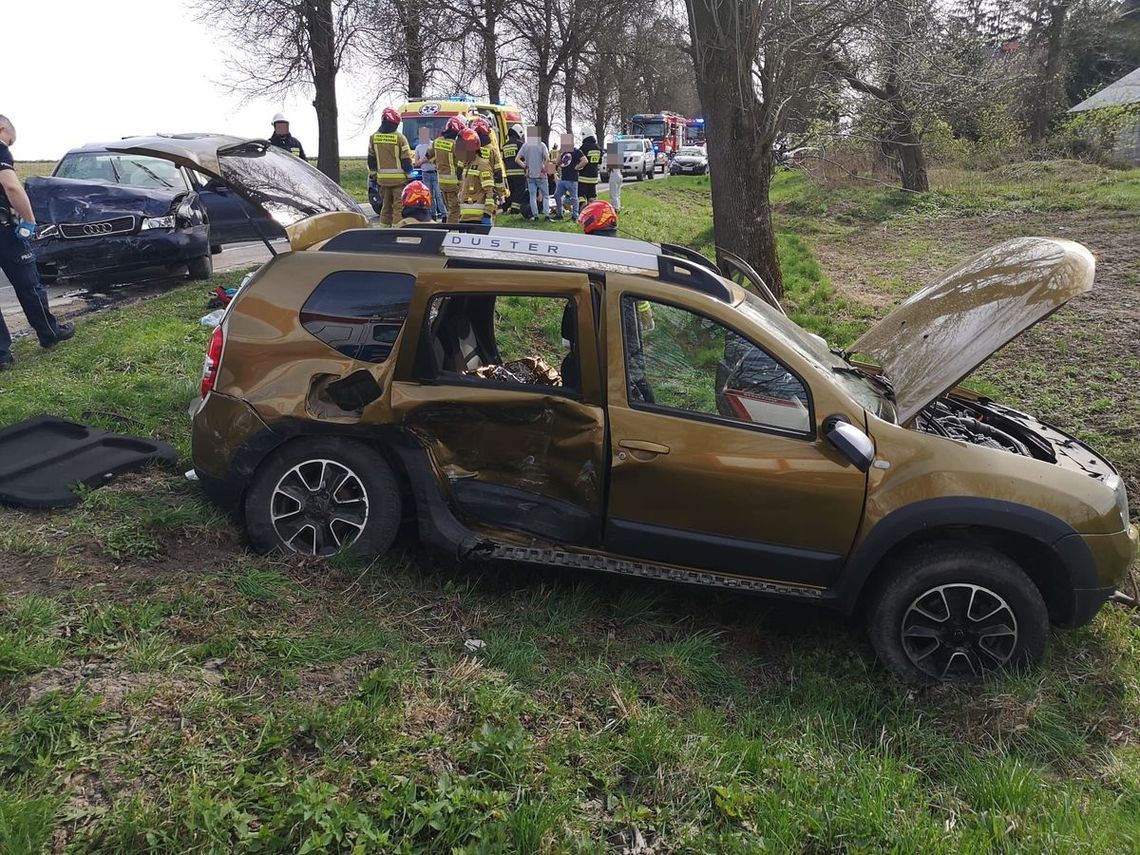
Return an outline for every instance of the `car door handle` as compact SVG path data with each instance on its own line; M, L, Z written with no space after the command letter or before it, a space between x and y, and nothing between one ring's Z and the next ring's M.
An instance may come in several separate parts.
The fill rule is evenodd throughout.
M628 450L646 452L652 454L664 455L670 453L670 448L667 446L651 442L639 440L622 440L618 442L620 447Z

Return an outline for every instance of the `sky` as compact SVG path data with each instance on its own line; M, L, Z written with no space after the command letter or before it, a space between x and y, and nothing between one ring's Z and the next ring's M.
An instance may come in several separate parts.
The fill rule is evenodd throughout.
M177 0L0 0L4 8L0 20L4 76L0 86L0 113L9 117L17 128L16 160L56 160L71 148L89 142L113 140L130 135L203 131L253 137L269 136L273 114L283 111L310 158L317 153L316 119L309 94L286 100L260 98L243 103L243 95L225 84L229 46L194 19L189 2ZM373 119L360 113L368 99L362 80L340 75L338 89L341 155L364 154Z

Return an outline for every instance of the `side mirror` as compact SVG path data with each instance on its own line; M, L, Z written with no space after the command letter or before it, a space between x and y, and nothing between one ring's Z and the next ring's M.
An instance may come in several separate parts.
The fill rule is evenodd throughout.
M827 440L853 465L863 472L869 470L874 458L874 445L870 437L855 425L839 416L830 416L824 422L824 433Z

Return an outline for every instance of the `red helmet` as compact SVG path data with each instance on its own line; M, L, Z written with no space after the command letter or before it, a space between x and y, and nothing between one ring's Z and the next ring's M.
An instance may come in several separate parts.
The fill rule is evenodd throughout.
M478 148L480 144L478 135L474 129L470 128L464 128L460 133L458 139L473 148Z
M432 201L431 193L428 187L422 181L416 180L407 184L402 192L401 199L402 206L406 208L430 208Z
M478 116L471 121L470 127L479 135L490 135L491 131L491 126L487 119L481 116Z
M596 200L591 202L582 209L578 220L586 234L592 234L599 231L617 228L617 214L609 202L602 200Z
M457 115L451 117L446 124L446 129L452 131L458 135L467 128L467 124L462 117Z
M386 107L382 113L382 122L388 122L399 125L401 118L399 112L391 107Z

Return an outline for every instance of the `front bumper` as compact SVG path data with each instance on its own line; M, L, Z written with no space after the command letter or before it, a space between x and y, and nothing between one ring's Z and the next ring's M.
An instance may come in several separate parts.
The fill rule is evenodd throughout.
M148 270L185 264L191 260L209 254L209 226L204 224L173 230L154 229L127 235L76 239L48 238L31 242L39 276L61 280L76 278L122 280Z

